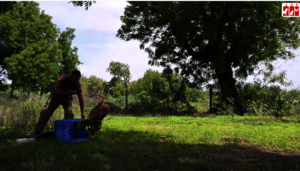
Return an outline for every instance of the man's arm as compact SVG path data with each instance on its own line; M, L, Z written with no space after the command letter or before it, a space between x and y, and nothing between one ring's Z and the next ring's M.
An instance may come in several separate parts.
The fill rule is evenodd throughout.
M81 115L82 119L85 119L84 110L84 103L83 96L78 96L79 101L80 103Z

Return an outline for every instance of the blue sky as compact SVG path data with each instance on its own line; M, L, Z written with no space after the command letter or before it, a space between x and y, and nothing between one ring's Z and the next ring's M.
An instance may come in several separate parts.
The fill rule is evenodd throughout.
M119 39L115 36L121 25L120 16L123 15L124 9L128 2L116 1L98 1L87 11L82 7L75 7L67 1L39 1L41 10L45 10L45 13L53 17L52 22L56 24L62 31L69 27L76 29L75 33L76 37L73 42L73 46L77 46L78 50L79 60L85 63L79 67L82 73L86 76L94 75L107 81L111 80L111 75L105 71L111 61L117 61L123 63L129 64L132 75L132 81L142 77L147 69L162 71L162 67L153 67L148 64L148 57L147 53L139 49L139 43L135 41L126 42ZM293 81L294 85L288 89L300 87L300 59L298 55L294 60L286 61L276 61L278 69L275 71L287 70L287 79ZM250 83L254 78L249 77ZM300 54L300 50L297 50L297 55Z

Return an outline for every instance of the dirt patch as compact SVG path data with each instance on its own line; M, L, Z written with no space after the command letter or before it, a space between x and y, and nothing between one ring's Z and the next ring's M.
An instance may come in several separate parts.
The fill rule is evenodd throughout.
M166 141L164 140L158 140L159 143L164 143Z
M289 168L288 170L293 169L299 166L298 161L300 157L299 153L292 151L280 152L276 152L269 150L265 150L251 146L244 146L247 148L241 148L241 146L237 147L232 147L228 146L224 152L218 153L211 153L212 158L214 158L214 161L218 161L218 165L226 168L234 168L240 170L256 170L260 167L262 169L269 165L274 167L267 170L286 170L285 168L279 168L275 165L280 165L280 166ZM243 168L242 169L243 165L248 167ZM250 168L254 166L256 168Z
M286 119L279 119L283 122L286 123L290 123L290 120Z
M229 138L225 137L221 139L226 142L235 142L239 144L243 144L251 142L250 141L245 139L239 138Z

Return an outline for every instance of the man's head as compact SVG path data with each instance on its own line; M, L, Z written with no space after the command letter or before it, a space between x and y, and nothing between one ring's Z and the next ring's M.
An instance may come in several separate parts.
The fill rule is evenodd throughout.
M76 69L72 71L71 76L71 81L74 83L78 83L81 77L81 72L78 70Z

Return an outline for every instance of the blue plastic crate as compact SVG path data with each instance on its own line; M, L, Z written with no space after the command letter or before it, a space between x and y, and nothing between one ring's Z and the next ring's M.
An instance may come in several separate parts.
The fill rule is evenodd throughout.
M65 120L56 120L55 123L55 138L57 141L64 142L69 142L74 143L80 141L88 140L89 134L90 133L85 134L86 129L85 127L80 131L78 135L76 133L76 127L78 123L79 122L83 120L81 119L67 119Z

